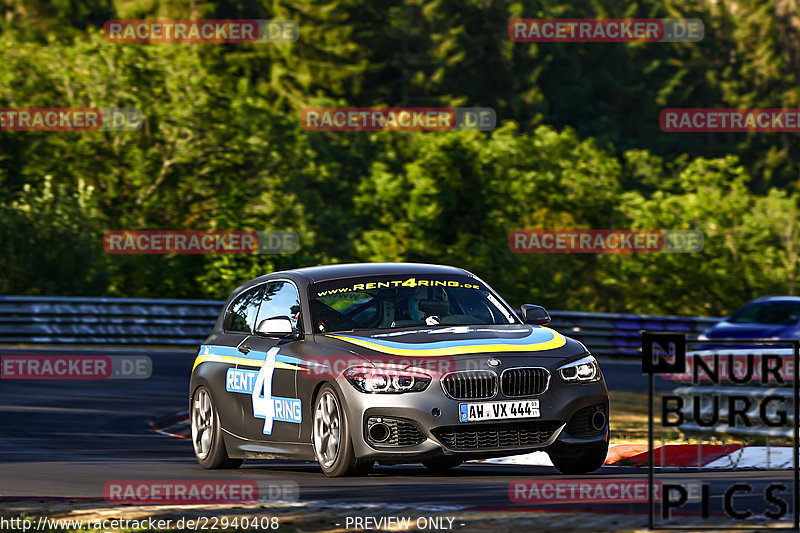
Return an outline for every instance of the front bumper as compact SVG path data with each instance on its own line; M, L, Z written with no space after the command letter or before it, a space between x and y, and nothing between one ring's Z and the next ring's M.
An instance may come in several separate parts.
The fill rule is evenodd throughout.
M539 399L541 418L498 420L463 423L459 421L459 404L476 402L519 401L529 398L506 398L499 391L495 397L485 400L453 400L445 395L439 381L434 379L425 391L399 394L366 394L358 391L343 379L338 383L351 426L351 436L357 457L374 459L386 463L404 463L444 456L461 457L465 460L507 456L538 450L579 450L608 440L608 424L609 404L607 388L604 381L592 383L562 383L554 376L547 392L531 398ZM387 445L376 443L367 437L368 421L374 422L376 418L409 424L420 432L419 438L410 438L416 434L406 425L399 441L405 445ZM575 414L582 409L602 405L606 415L605 428L589 436L580 431L570 434L568 430L577 426L568 424Z

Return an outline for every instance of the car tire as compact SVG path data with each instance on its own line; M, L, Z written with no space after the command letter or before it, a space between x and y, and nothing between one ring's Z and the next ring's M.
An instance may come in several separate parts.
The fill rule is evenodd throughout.
M431 473L439 475L450 473L455 468L461 465L463 462L462 460L446 458L439 458L430 460L422 461L422 463Z
M201 466L206 469L235 469L242 465L242 459L233 459L228 456L223 438L221 425L211 392L206 386L201 386L195 392L190 403L190 414L191 436L196 459Z
M579 453L570 455L554 453L549 454L552 462L557 470L564 474L575 474L573 475L585 474L596 471L603 466L608 452L608 442L603 442L602 444L586 449Z
M312 442L315 456L324 474L329 477L337 477L368 474L374 464L373 460L356 458L351 436L351 427L345 411L335 389L330 384L325 384L319 391L315 401L312 422Z

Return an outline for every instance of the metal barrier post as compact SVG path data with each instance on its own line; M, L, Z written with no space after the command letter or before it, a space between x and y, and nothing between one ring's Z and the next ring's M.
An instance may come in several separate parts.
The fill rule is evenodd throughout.
M698 437L697 458L697 469L702 468L702 436Z
M768 435L766 438L766 469L770 469L771 464L770 443L770 439Z

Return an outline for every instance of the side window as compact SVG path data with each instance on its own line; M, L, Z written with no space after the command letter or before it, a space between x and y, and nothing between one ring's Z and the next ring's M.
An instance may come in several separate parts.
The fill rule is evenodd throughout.
M229 332L237 332L252 333L256 322L256 315L258 311L263 289L263 285L246 292L234 301L229 307L225 322L225 330Z
M263 320L277 317L286 316L292 320L293 326L297 327L300 313L300 305L298 292L292 283L280 281L281 282L271 282L266 285L261 305L256 322L256 326Z

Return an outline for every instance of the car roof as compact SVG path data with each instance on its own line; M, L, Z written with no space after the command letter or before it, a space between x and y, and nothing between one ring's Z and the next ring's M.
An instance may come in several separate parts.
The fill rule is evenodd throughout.
M757 303L773 301L800 302L800 296L778 295L769 295L767 296L763 296L755 299L748 303Z
M383 275L471 275L467 270L451 266L420 263L348 263L346 264L323 265L301 268L274 273L269 276L285 274L294 274L302 276L312 283L321 281L352 277L357 277Z
M466 270L453 266L416 263L401 263L354 263L327 265L321 265L274 272L252 279L237 287L230 295L226 303L226 308L232 299L243 291L261 283L276 279L290 279L297 283L302 291L309 284L324 281L353 277L360 277L382 275L466 275L472 277L476 277Z

